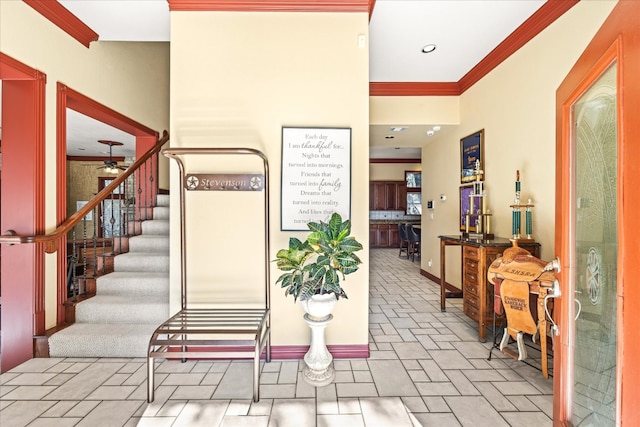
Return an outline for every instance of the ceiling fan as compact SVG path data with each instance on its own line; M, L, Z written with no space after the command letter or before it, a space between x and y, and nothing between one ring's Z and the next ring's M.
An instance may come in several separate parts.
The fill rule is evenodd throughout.
M113 160L112 150L113 146L122 146L123 144L122 142L107 140L98 140L99 143L104 144L109 146L109 159L103 161L104 165L97 167L97 169L104 169L105 172L111 174L118 174L120 170L126 170L127 168L126 166L122 166L118 165L117 161Z

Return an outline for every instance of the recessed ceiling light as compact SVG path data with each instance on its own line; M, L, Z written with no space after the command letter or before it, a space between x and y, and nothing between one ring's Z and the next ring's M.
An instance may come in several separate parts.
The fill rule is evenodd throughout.
M392 139L396 138L392 135L389 135L385 136L385 139Z
M432 136L434 135L434 131L433 130L429 130L428 132L427 130L427 134L428 136Z
M85 151L85 148L81 147L79 147L78 150L81 151Z
M427 44L422 48L422 52L425 53L431 53L435 51L437 46L434 44Z
M442 128L439 126L433 126L433 130L437 132L438 131Z
M391 126L390 131L395 132L399 132L403 131L407 129L406 127L392 127Z

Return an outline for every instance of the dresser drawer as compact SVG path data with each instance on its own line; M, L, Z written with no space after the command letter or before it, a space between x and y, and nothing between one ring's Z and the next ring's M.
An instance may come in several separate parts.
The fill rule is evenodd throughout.
M463 310L465 314L466 315L470 318L475 321L478 321L479 317L479 312L478 308L475 307L466 300L465 299L463 306Z
M469 271L465 270L463 281L477 284L479 283L478 276L477 272L473 271Z
M468 246L463 246L463 259L472 259L478 261L479 259L479 249L474 247Z
M465 299L472 298L476 299L476 301L479 297L478 286L477 282L468 280L465 280L463 286L464 291L465 295Z
M465 272L478 272L478 260L477 260L470 258L465 258L464 261L464 268Z

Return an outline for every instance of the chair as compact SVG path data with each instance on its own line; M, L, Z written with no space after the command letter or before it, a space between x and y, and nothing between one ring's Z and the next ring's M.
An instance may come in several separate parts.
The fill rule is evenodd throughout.
M402 223L398 223L399 236L400 244L399 257L402 256L403 252L407 254L407 258L409 255L409 243L407 237L406 225Z
M414 228L411 224L406 224L406 228L408 244L408 248L407 259L411 256L412 263L415 259L416 254L419 258L421 254L420 248L421 236L419 231Z

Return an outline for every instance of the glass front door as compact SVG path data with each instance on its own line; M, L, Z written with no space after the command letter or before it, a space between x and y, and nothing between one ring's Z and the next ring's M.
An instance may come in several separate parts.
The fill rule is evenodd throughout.
M570 289L574 298L574 310L573 344L570 350L573 354L573 408L572 425L577 426L615 426L617 336L616 332L618 232L617 221L618 211L617 207L618 171L616 85L617 67L614 62L578 99L572 109L573 144L575 152L575 197L574 203L575 239L575 267L572 272Z

